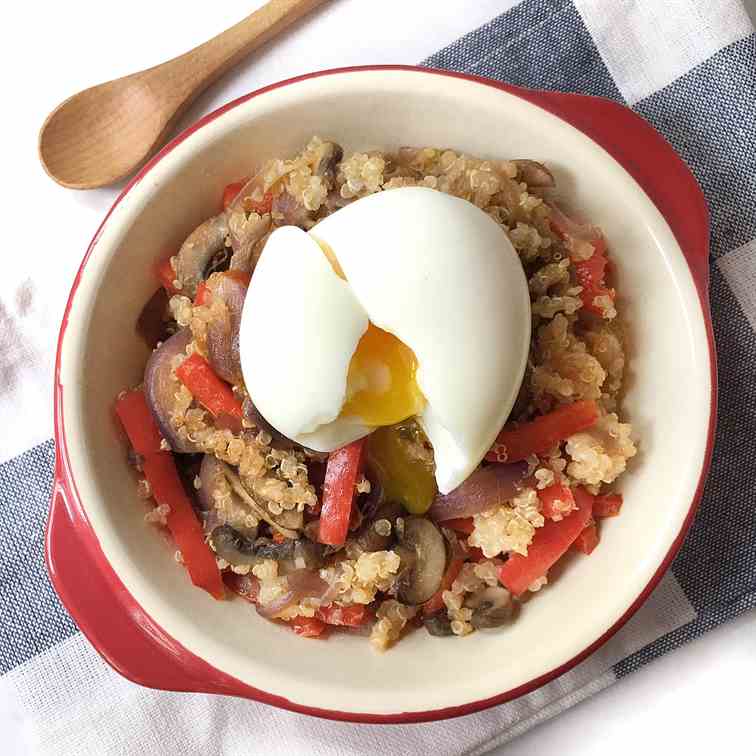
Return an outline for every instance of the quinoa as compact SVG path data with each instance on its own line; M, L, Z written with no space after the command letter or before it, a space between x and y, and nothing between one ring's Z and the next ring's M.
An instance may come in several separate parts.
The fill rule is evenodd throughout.
M344 605L357 604L370 604L375 598L378 591L387 592L392 588L400 565L400 556L393 551L362 552L356 559L345 558L339 561L334 565L320 570L320 575L335 591L338 602Z
M525 161L480 158L442 147L404 147L392 152L366 151L343 155L340 147L315 135L297 156L268 160L248 185L248 194L235 202L228 215L227 248L233 239L250 238L254 241L248 258L253 268L273 228L291 223L307 229L340 207L367 195L409 186L425 187L467 200L489 215L505 232L522 263L531 298L532 336L525 380L510 420L520 424L578 400L595 400L601 414L595 425L527 459L527 483L515 496L473 516L473 531L461 542L445 531L457 554L480 548L483 561L466 561L450 587L441 594L442 609L454 636L471 634L474 598L479 592L500 585L498 575L503 562L513 554L525 555L545 520L539 496L551 486L563 485L564 496L549 498L549 518L559 522L575 508L569 491L579 485L598 495L615 482L636 452L631 426L622 418L621 401L626 362L622 320L611 288L602 288L589 302L577 275L580 263L591 258L598 248L589 240L601 236L597 228L582 237L560 236L552 228L559 214L544 186L529 185ZM210 361L208 338L218 323L230 323L231 314L222 297L208 296L202 304L193 303L178 279L167 309L178 326L190 330L192 340L172 364L173 406L169 421L179 440L199 452L213 456L233 470L232 483L218 466L212 485L212 522L229 525L251 540L258 534L282 536L265 529L269 522L311 538L320 502L310 478L310 455L300 447L285 444L245 415L233 430L216 422L174 374L186 357L196 353ZM358 536L362 514L358 509L349 529L354 532L342 548L329 553L318 572L327 589L322 596L305 598L275 614L280 621L316 617L321 606L362 607L373 617L370 644L381 652L397 641L419 610L396 600L402 561L396 550L364 551ZM237 566L215 555L220 570L247 578L256 588L256 602L264 608L289 592L288 568L269 558ZM402 537L404 519L368 521L378 538ZM170 508L160 504L144 516L146 521L165 525ZM419 442L411 446L418 459L432 466L432 448ZM362 475L355 483L356 496L370 494L372 482ZM537 592L549 582L545 574L528 585L528 592ZM241 403L248 397L242 380L231 388ZM142 478L137 485L140 498L151 497L150 485ZM211 289L222 272L207 278ZM195 477L194 490L201 490L201 478ZM179 278L176 256L170 263ZM160 448L171 450L165 439Z
M384 651L400 637L401 633L408 621L416 615L418 608L405 605L393 599L390 599L382 602L376 613L376 621L371 631L370 642L377 651Z
M474 516L474 529L468 540L469 545L480 548L486 557L491 558L503 553L511 552L527 555L527 548L532 541L536 528L544 526L544 518L540 511L539 500L535 489L526 487L507 503L501 504Z
M612 483L626 468L627 460L636 454L636 448L630 436L631 428L629 424L620 423L615 413L611 413L599 419L594 427L572 436L567 440L565 448L572 461L566 469L572 480L590 485L597 485L601 483Z

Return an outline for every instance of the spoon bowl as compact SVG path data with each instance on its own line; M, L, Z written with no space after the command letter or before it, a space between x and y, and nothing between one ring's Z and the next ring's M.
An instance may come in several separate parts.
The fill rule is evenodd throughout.
M40 160L48 175L63 186L75 189L85 189L114 183L130 173L150 155L163 139L175 120L166 115L158 99L140 75L136 74L89 88L65 100L47 118L42 128L39 143Z
M271 0L267 4L227 30L185 54L155 67L89 88L65 100L45 120L39 134L39 156L44 169L53 180L68 188L87 189L112 184L136 170L159 146L178 119L199 94L255 49L274 37L325 0Z

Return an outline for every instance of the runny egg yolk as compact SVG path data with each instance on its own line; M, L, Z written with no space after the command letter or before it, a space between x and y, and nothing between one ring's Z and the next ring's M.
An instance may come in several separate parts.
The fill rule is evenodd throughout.
M347 379L346 399L339 417L356 417L365 425L380 426L393 425L421 412L425 404L425 399L416 382L417 360L413 351L392 334L370 323L360 340L350 362ZM320 246L336 274L346 280L344 273L332 249L326 244L318 240Z
M342 408L341 417L357 417L367 425L379 426L392 425L421 412L426 402L416 382L417 361L413 351L393 335L370 323L360 340L351 360L348 371L346 400Z

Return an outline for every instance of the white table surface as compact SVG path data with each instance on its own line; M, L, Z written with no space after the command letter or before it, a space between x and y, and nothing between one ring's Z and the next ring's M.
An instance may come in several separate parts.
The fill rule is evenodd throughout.
M47 273L61 281L60 297L49 303L51 317L58 321L77 265L100 219L116 194L113 189L78 194L58 187L45 176L36 159L36 135L45 115L63 98L87 86L158 63L207 39L263 3L258 1L229 0L204 4L175 0L135 0L119 4L78 0L56 3L27 0L3 11L5 32L0 50L5 105L3 122L5 179L0 186L2 204L14 219L3 255L41 242ZM746 615L658 661L496 752L510 756L582 754L709 753L756 754L753 732L753 693L756 676L756 614ZM185 124L237 95L275 81L310 70L368 63L414 63L513 5L515 0L335 0L252 58L201 98L185 119ZM8 756L27 754L15 701L0 698L1 751ZM50 437L50 427L41 427L35 443ZM45 231L40 238L29 231L39 227L42 214ZM745 0L752 17L756 17L756 0Z

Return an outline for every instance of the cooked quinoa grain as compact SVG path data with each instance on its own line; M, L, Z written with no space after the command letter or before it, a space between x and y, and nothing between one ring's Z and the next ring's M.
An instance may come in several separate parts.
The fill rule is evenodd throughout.
M176 279L165 317L171 318L171 333L181 329L188 339L167 361L169 393L162 424L160 450L173 453L177 463L190 452L203 460L181 471L212 555L227 584L270 619L291 624L302 635L321 636L326 626L353 625L369 629L370 645L383 652L422 621L433 635L468 636L477 628L502 625L523 598L501 587L507 561L516 554L521 562L547 521L552 529L576 510L575 493L579 488L591 494L607 493L637 451L630 424L623 417L621 400L627 360L622 319L610 281L587 279L585 262L604 250L600 230L567 219L554 201L550 171L531 160L486 159L438 147L403 147L393 152L363 151L345 155L338 144L315 135L298 155L268 159L221 215L213 219L225 235L202 274L186 274L180 253L170 261ZM507 424L507 431L579 401L595 403L596 423L524 457L527 469L515 496L485 503L465 524L464 534L440 527L448 573L424 608L402 604L402 583L411 577L414 557L403 546L406 512L394 512L368 469L354 480L355 501L345 545L324 547L319 541L325 458L284 438L247 407L252 400L233 361L216 366L219 332L234 332L234 304L221 295L226 275L251 273L273 229L288 224L308 230L329 214L364 196L409 186L425 187L467 200L491 217L509 238L523 266L531 298L532 336L524 384ZM198 354L229 383L236 406L233 417L214 417L175 373L186 359ZM433 450L412 418L398 427L410 459L433 469ZM142 471L143 458L132 452L131 462L139 474L137 496L151 499L152 490ZM161 503L144 516L145 521L166 526L172 509ZM548 583L548 572L519 589L534 594ZM208 295L194 295L201 277Z

